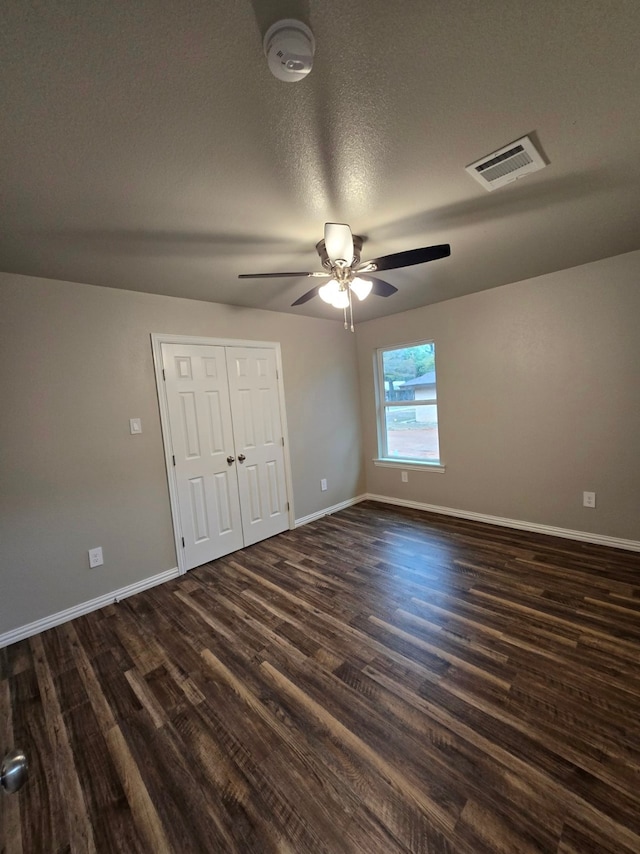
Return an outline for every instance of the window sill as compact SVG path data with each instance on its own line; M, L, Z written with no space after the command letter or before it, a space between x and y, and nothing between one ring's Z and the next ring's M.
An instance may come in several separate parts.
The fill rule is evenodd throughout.
M439 463L420 462L413 460L404 460L395 458L391 459L385 458L374 458L373 462L375 466L392 468L397 469L423 471L429 471L441 473L445 473L445 466Z

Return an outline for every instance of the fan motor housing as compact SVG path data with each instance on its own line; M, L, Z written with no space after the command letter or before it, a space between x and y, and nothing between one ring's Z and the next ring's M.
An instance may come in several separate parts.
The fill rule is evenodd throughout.
M328 270L332 270L332 264L327 253L324 238L316 244L316 249L320 258L323 267ZM362 236L353 235L353 259L351 267L355 267L360 263L363 240Z

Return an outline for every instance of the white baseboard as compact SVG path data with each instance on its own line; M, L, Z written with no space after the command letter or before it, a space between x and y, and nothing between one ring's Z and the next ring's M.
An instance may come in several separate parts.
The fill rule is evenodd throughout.
M495 516L414 501L367 493L355 497L295 520L295 528L299 527L364 501L368 500L481 522L489 524L633 551L640 551L640 541L626 539ZM179 568L175 567L127 586L22 626L0 635L0 649L120 600L180 576Z
M172 579L178 577L180 571L175 567L127 586L43 618L0 635L0 648L4 647L86 614Z
M372 494L367 494L359 500L369 500L441 514L516 529L574 540L634 551L640 551L640 541L631 540L593 533L561 528L553 526L494 516L470 511L466 511L419 502Z
M323 509L314 513L308 515L295 520L295 528L302 526L343 509L366 500L370 496L366 495L360 495Z

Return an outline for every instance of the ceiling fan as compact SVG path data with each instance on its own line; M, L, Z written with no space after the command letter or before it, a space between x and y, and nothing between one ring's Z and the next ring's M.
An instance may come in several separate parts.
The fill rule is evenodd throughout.
M326 284L316 286L297 299L291 306L301 305L317 295L326 302L344 311L345 327L353 330L353 293L361 301L371 293L378 296L387 297L397 292L397 288L385 281L368 274L415 265L446 257L452 254L448 243L391 254L361 263L362 237L352 234L349 225L340 223L325 223L324 238L316 246L324 270L315 272L293 272L240 274L239 279L254 278L309 277L330 279ZM347 321L347 309L349 313L350 325Z

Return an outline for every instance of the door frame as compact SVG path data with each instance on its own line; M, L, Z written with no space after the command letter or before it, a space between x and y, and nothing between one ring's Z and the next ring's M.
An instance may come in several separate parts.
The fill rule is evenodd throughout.
M163 444L175 545L179 572L183 574L187 571L182 546L182 525L180 515L176 475L172 459L171 435L168 404L163 373L162 344L204 345L230 347L267 348L275 351L278 391L281 419L282 432L284 440L283 456L284 460L286 497L288 504L289 530L295 528L295 516L293 504L293 487L289 447L290 447L287 423L280 343L239 339L215 338L164 333L150 333L156 385L160 415L162 440Z

